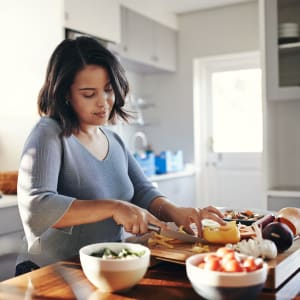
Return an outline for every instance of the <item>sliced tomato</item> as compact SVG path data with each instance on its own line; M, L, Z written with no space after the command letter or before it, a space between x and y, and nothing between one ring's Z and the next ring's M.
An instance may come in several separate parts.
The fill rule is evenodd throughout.
M225 255L234 253L234 250L226 247L222 247L220 248L216 251L216 255L219 257L223 258Z
M225 262L227 263L222 264L223 268L225 272L243 272L244 270L240 263L236 260L234 259L230 259Z
M256 270L260 268L260 266L256 264L255 259L254 257L248 257L244 260L243 265L243 266L247 272L251 272Z
M220 270L221 265L220 260L219 258L212 258L208 260L205 263L204 269L207 270L217 271Z

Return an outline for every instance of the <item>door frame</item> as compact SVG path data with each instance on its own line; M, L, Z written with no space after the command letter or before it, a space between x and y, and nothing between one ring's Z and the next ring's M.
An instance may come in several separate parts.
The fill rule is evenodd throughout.
M210 94L211 90L209 86L210 82L206 80L207 77L216 67L219 71L221 66L224 71L229 70L238 69L241 64L246 68L248 64L250 69L254 67L254 66L261 67L260 60L260 55L259 51L252 51L248 52L241 52L222 55L202 57L200 58L194 59L193 68L193 109L194 131L194 152L196 176L196 205L199 207L210 205L208 198L208 190L205 188L208 184L204 174L205 165L208 159L206 148L209 147L207 142L209 137L208 134L208 117L210 118L210 116L206 116L208 109L206 98L211 96Z

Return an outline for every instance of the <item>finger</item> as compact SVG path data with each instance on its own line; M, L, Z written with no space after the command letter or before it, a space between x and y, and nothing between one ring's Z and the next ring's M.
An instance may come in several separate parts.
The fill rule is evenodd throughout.
M139 234L140 232L140 225L138 224L134 224L132 228L132 233L135 234Z
M207 218L212 220L215 221L221 225L225 225L226 223L223 219L214 214L211 214L207 216Z
M185 226L184 228L185 232L187 232L189 234L194 235L194 232L190 226Z
M222 212L220 210L213 206L209 206L208 208L207 206L207 209L209 212L214 213L221 218L225 217L224 216Z
M139 229L140 227L140 232L138 233L143 234L144 234L148 232L148 223L146 222L144 222L140 224Z
M129 233L132 233L132 224L128 224L123 226L125 231Z
M149 223L159 226L160 228L167 229L167 225L166 223L161 221L151 214L149 212L147 219L148 223Z
M196 223L196 222L192 225L194 225L194 229L193 232L194 230L194 235L199 236L197 237L202 237L202 223L201 221L199 222Z
M192 225L196 226L196 228L195 228L197 232L196 232L199 237L199 232L200 234L202 229L201 226L201 221L198 214L197 215L196 217L190 217L190 221L189 226L190 232L188 232L194 235L195 235L195 231L192 229Z

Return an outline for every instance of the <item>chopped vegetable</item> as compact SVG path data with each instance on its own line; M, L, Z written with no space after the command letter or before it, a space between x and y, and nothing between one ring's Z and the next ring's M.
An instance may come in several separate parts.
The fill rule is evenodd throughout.
M167 237L157 233L154 233L154 236L149 238L148 241L148 246L153 246L157 244L164 246L168 248L174 248L174 246L168 242L175 240L173 238Z
M145 253L145 251L133 251L127 248L124 248L122 249L118 252L116 252L108 248L104 248L99 251L95 252L92 253L91 256L99 257L105 259L122 259L127 258L125 259L131 258L140 257L144 255Z
M191 249L192 252L201 253L210 252L210 249L208 245L204 245L201 243L196 243L196 245L195 243Z
M203 236L205 240L211 243L224 243L222 244L231 243L237 243L240 239L240 233L235 221L231 221L226 224L227 225L214 227L204 226L203 231Z
M217 250L217 252L213 253L207 254L203 259L198 265L198 267L206 270L224 272L252 272L262 268L264 262L260 259L256 259L251 256L244 257L239 255L232 249L226 247L222 247Z
M263 215L256 213L248 209L248 210L239 211L231 210L226 210L224 213L224 218L230 220L235 220L252 221L256 221L263 217Z
M278 253L275 243L270 240L264 239L262 238L262 234L261 230L256 223L255 225L254 223L253 227L256 234L256 238L245 240L240 241L234 248L235 249L241 253L255 257L261 257L269 259L272 259L276 257Z

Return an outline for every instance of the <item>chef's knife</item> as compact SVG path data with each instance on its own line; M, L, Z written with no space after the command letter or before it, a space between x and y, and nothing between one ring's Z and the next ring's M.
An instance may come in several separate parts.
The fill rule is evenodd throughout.
M164 229L159 227L159 226L152 224L148 224L148 230L156 232L164 236L180 240L186 242L194 243L195 242L207 243L208 242L199 237L194 236L187 233L184 233L182 232L169 229Z

